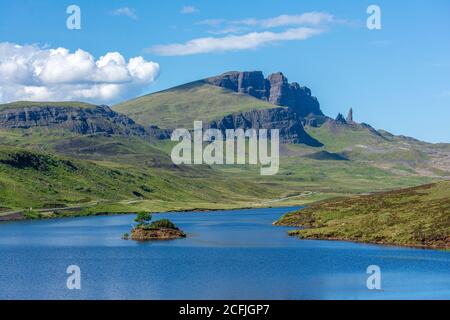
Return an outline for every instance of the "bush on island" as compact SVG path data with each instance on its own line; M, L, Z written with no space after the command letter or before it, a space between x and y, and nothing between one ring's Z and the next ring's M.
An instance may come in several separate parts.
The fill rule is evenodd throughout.
M176 229L178 229L174 223L167 219L160 219L162 220L155 221L150 224L150 228L158 229L159 228Z
M135 227L139 228L148 227L150 224L151 219L152 221L152 216L150 213L146 212L139 212L136 217L135 220L136 223L137 221L137 226Z

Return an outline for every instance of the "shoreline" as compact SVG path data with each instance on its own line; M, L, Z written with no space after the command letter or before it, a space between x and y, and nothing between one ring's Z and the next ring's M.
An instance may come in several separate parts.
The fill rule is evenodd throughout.
M449 192L450 181L440 181L434 183L413 187L346 198L330 200L312 204L303 210L298 210L288 213L279 219L275 224L294 228L288 234L303 239L315 239L335 241L349 241L357 243L367 243L381 245L406 247L424 249L450 250L450 232L449 207L450 203Z
M43 216L32 218L28 218L24 215L28 210L19 210L7 212L0 212L0 224L9 222L41 220L55 219L90 216L106 216L115 215L136 214L136 212L127 211L121 212L102 212L102 211L90 213L83 213L82 211L90 208L101 203L97 203L93 205L65 207L59 208L37 209L33 211L40 213L49 213L49 217ZM301 196L297 194L296 195L262 201L262 202L253 206L248 204L240 206L232 207L201 208L197 207L183 209L185 208L161 210L154 212L150 212L151 214L168 213L212 212L228 210L226 211L244 210L268 208L284 208L303 207L309 204L324 200L312 201L300 201L302 202L297 204L295 203L283 204L280 202ZM55 211L70 211L74 214L54 214ZM77 214L77 211L82 213Z
M416 245L412 244L401 244L381 242L372 241L359 241L354 239L338 238L329 238L325 237L321 238L317 237L317 238L312 237L304 238L298 235L292 234L288 230L288 236L298 238L298 240L311 241L319 241L342 242L346 242L358 244L363 244L381 246L389 247L394 248L405 248L425 250L430 250L439 251L450 252L450 248L446 247L438 246ZM285 225L277 225L284 227L290 227ZM297 230L292 230L295 231Z
M137 212L102 212L86 214L60 215L56 214L46 217L32 218L28 218L23 215L24 210L20 212L16 212L6 215L0 215L0 225L5 223L20 222L25 222L47 220L56 220L70 218L92 217L101 216L133 215ZM169 210L165 211L151 212L152 215L162 214L179 213L193 213L197 212L199 213L206 212L229 211L246 210L259 209L282 208L289 208L302 207L305 205L290 205L282 206L284 205L276 206L263 206L257 207L247 206L231 208L210 208L212 209L204 208L180 209ZM50 211L40 211L43 212L52 212ZM62 209L57 210L64 210L64 208L60 208Z
M380 242L360 241L353 239L341 238L311 237L305 238L295 234L291 234L291 232L295 232L299 230L286 231L289 237L295 237L299 240L325 241L347 242L351 243L373 245L379 246L416 249L425 250L431 250L449 252L450 248L439 246L403 244ZM34 219L25 218L4 220L0 220L0 225L2 224L18 222L25 222L45 220L56 220L70 218L93 217L97 216L102 217L122 215L131 215L136 213L128 212L118 213L99 213L83 215L73 215L61 216L45 217ZM153 213L151 214L184 213L228 211L259 209L280 208L291 208L296 206L289 205L291 206L275 206L253 207L244 207L228 209L213 208L215 209L196 208L184 210L183 209L163 211ZM275 221L271 224L275 227L289 227L298 228L303 226L297 225L280 224ZM17 213L13 214L17 216Z
M374 245L390 247L408 248L415 249L429 250L444 251L450 252L450 247L441 246L437 245L430 245L408 244L403 244L387 242L379 241L360 241L356 239L352 239L341 237L305 237L298 234L299 231L304 230L313 229L315 228L308 228L298 224L287 224L279 223L279 219L273 223L273 227L281 227L298 228L302 229L294 229L287 232L288 236L297 238L298 240L302 240L306 241L310 240L329 241L335 241Z
M379 241L360 241L355 239L351 239L342 237L304 237L298 234L294 234L302 230L315 229L313 228L308 228L298 224L286 224L280 223L278 220L273 223L273 227L281 227L298 228L302 229L294 229L287 232L288 236L297 238L298 240L302 240L306 241L310 240L329 241L334 241L347 242L361 244L365 244L392 247L406 248L427 250L445 251L450 252L450 248L448 247L436 245L428 245L408 244L404 244L394 243Z

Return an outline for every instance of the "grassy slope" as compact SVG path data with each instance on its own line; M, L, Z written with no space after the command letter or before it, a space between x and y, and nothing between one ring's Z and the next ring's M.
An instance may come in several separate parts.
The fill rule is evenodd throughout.
M386 143L387 141L381 137L370 132L369 130L361 128L351 128L343 126L329 127L323 126L318 128L310 127L305 128L308 133L323 143L326 147L326 149L332 152L339 152L351 146L360 145L369 145L374 146Z
M0 110L4 109L15 108L23 108L38 107L47 106L68 107L87 108L91 108L95 107L94 105L82 102L42 102L22 101L16 101L18 102L14 102L5 104L0 104Z
M86 207L84 213L113 212L134 212L138 210L159 211L202 208L215 209L221 207L228 208L250 206L256 206L264 200L274 197L284 192L280 189L269 190L258 184L247 181L234 181L216 172L212 172L206 168L198 171L187 168L168 169L151 167L140 167L113 162L76 160L12 147L0 147L0 207L2 212L18 210L31 207L38 209L43 208L70 207ZM31 157L32 161L16 161L18 155Z
M149 173L159 176L175 176L180 185L191 185L194 178L196 187L190 194L181 197L165 198L158 193L142 200L132 195L133 191L141 192L135 182L125 186L116 198L114 191L106 195L90 193L89 202L109 202L108 206L100 204L89 210L93 213L97 211L132 211L140 208L153 211L162 210L201 208L223 208L262 205L270 206L297 205L340 195L369 192L411 186L430 182L431 178L418 176L414 174L396 175L361 161L319 161L298 156L302 152L314 152L318 149L299 145L283 145L281 149L288 149L288 154L282 156L279 175L268 177L259 176L259 166L214 166L213 168L193 166L179 170L173 169L169 155L173 143L169 141L148 141L138 138L129 138L117 136L80 136L65 132L34 128L33 130L0 130L0 144L61 155L67 158L86 160L96 164L101 168L111 168L134 172L136 176ZM30 195L9 204L10 208L41 207L50 201L48 195L37 192L35 196ZM60 198L60 203L70 206L78 203L78 198L83 198L76 191L77 198L71 199L73 189L62 186L60 193L68 196ZM70 176L54 177L59 183L71 185ZM33 183L28 183L25 187L32 191ZM204 195L203 187L210 192L208 196ZM108 180L106 185L115 185ZM172 190L166 186L161 190ZM19 176L26 171L18 171Z
M147 140L137 137L133 137L102 135L79 135L59 130L49 130L45 128L34 128L27 130L14 129L8 130L0 130L0 145L25 148L34 150L60 154L65 156L87 160L106 161L119 163L132 164L138 166L162 165L168 167L171 163L169 155L165 150L161 150L158 145Z
M450 177L450 153L445 144L433 144L420 141L399 136L394 136L382 131L382 136L375 134L369 130L360 128L348 128L339 126L332 128L323 127L317 128L306 128L309 134L320 141L324 144L323 150L342 153L348 158L354 161L385 170L396 176L406 176L417 175L438 178L446 178Z
M290 234L307 239L335 239L384 244L438 248L450 248L450 180L407 189L326 201L314 204L305 209L287 214L278 221L277 225L301 226L306 228L290 232Z
M208 121L215 120L235 112L247 111L254 109L269 109L275 107L268 103L249 96L233 92L229 90L207 84L199 81L156 93L148 95L113 106L114 111L123 113L127 115L137 122L144 125L154 124L162 128L192 128L194 120Z
M232 207L298 205L332 197L419 185L433 181L429 176L417 174L412 168L394 162L405 158L398 155L402 141L390 141L366 130L308 128L311 134L326 144L323 148L314 148L302 145L282 145L282 156L279 175L269 177L260 176L259 166L226 166L173 168L169 155L173 144L169 141L150 141L137 138L98 135L82 136L59 130L49 130L44 128L0 130L0 147L20 148L57 155L63 158L75 159L88 169L80 178L85 189L73 191L77 178L68 174L58 174L56 169L52 171L55 175L44 175L44 185L56 185L43 190L38 182L44 173L10 168L0 165L0 173L6 190L18 187L10 182L15 179L22 180L25 174L36 180L23 183L20 197L9 194L10 202L3 205L14 210L31 206L38 208L45 206L55 199L53 192L58 191L59 204L68 206L84 204L94 205L84 209L86 213L107 212L128 212L138 210L162 211L201 208L215 209ZM219 107L227 103L234 111L252 109L259 103L261 107L274 107L253 98L197 82L137 99L155 100L176 105L168 108L169 112L163 112L162 121L173 112L178 115L173 117L191 126L193 119L186 117L186 112L176 111L187 103L192 110L188 111L196 116L210 116L216 118L219 112L226 114L231 111ZM325 150L332 152L348 151L350 147L350 161L324 161L304 158L305 154ZM148 175L162 179L148 181L154 192L147 193L140 191L140 177ZM120 177L108 175L109 170L118 170L123 174L129 173L133 176L123 182ZM111 188L111 192L99 192L97 182L103 180L104 189ZM380 163L395 163L394 169L381 167ZM142 193L143 197L134 196L133 191ZM373 152L367 153L365 146L369 146ZM161 182L166 180L173 181L170 185ZM213 112L206 112L212 104ZM143 106L143 117L148 106ZM178 190L186 187L190 192ZM416 158L422 161L426 156ZM148 118L160 117L156 114ZM30 105L22 102L18 105ZM180 120L180 114L186 118ZM445 145L439 149L445 150Z
M236 178L260 181L269 185L287 185L295 193L306 191L337 193L343 194L381 190L418 185L432 181L429 176L419 175L409 166L402 163L401 153L398 149L398 143L394 143L365 129L354 130L346 128L332 129L324 127L320 128L306 128L310 134L325 144L324 148L311 148L301 145L287 145L283 146L280 175L273 177L260 177L258 169L224 166L215 168ZM163 127L174 127L181 124L190 128L194 119L217 118L218 112L224 115L234 111L254 108L253 102L262 103L264 108L266 103L253 98L199 82L196 82L154 94L145 96L116 106L115 109L126 113L137 122L146 123L156 123ZM323 150L334 152L344 152L348 147L353 147L351 161L347 163L340 163L336 161L316 161L302 157L306 153L311 153ZM378 148L366 158L364 145ZM232 110L225 106L232 104ZM170 148L166 148L166 152L170 152ZM246 101L252 102L247 105Z

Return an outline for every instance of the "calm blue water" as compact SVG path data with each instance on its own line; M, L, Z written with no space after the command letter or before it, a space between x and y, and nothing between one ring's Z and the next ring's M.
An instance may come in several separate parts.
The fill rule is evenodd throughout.
M450 299L450 252L388 247L340 242L316 241L303 241L286 236L287 228L274 227L270 224L292 208L275 208L204 213L178 213L155 215L154 219L168 217L188 233L188 238L166 242L139 243L120 239L122 234L130 231L134 216L93 217L0 224L0 299L364 299ZM366 270L369 265L379 265L382 273L382 291L369 291L366 286ZM82 290L67 290L66 285L66 268L70 265L78 265L81 269Z

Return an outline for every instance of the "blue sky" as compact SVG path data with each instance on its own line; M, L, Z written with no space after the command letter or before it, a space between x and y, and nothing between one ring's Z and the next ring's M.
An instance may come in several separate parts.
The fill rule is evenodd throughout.
M100 65L125 60L120 66L127 75L122 79L111 80L116 86L103 85L113 91L97 95L101 87L91 88L100 76L107 75L110 69L95 70L96 76L79 75L67 78L67 73L63 68L60 74L48 73L33 86L47 86L65 93L76 88L92 100L100 97L110 103L232 70L260 70L267 74L280 70L291 80L307 85L318 98L325 113L334 117L339 112L346 113L349 107L353 107L356 120L369 123L375 127L433 142L450 142L450 0L420 1L320 1L316 0L250 1L79 1L16 1L2 0L0 4L0 42L33 47L34 53L46 61L49 49L66 48L65 58L79 48L97 60L109 52L118 52L120 56L108 56ZM367 7L375 3L381 8L382 30L370 30L366 27ZM66 8L73 3L81 8L81 30L66 29ZM16 80L18 86L4 89L3 95L5 102L10 97L27 98L24 80ZM323 14L317 24L289 21L311 12ZM321 30L302 39L304 31L297 28ZM293 39L286 40L286 32L293 29L297 32ZM196 48L192 54L186 44L193 39ZM143 60L134 60L134 70L128 63L129 59L140 56ZM0 55L11 55L13 49L5 47ZM285 14L287 19L273 19ZM249 42L255 37L264 41ZM223 45L227 50L217 50ZM24 48L18 55L24 55ZM195 39L203 39L197 44Z

